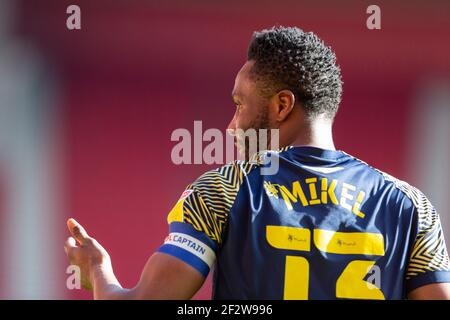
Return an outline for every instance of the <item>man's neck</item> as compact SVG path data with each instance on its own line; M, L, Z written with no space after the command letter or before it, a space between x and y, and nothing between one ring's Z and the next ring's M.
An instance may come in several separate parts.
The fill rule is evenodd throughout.
M333 139L332 130L332 125L330 121L322 120L317 120L319 121L314 121L303 126L290 135L283 134L282 130L280 130L280 148L287 146L309 146L323 149L332 150L336 150Z

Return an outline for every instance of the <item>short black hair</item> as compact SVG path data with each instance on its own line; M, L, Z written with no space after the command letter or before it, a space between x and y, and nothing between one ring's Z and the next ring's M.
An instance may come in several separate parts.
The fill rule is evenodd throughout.
M311 32L306 32L296 27L283 27L282 26L255 32L254 33L248 49L247 59L255 61L250 73L252 78L256 80L258 89L262 95L270 96L284 89L291 90L297 99L302 102L307 116L312 119L322 114L328 118L333 119L338 109L342 93L342 84L340 68L336 63L336 56L330 47L326 46L318 36Z

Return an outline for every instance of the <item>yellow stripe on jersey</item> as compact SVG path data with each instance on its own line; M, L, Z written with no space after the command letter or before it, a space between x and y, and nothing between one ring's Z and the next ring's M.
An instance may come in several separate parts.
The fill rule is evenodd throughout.
M384 243L384 239L382 234L375 233L353 232L338 232L319 229L314 229L314 243L317 248L324 252L339 254L354 254L375 255L382 256L385 254Z
M178 200L178 201L174 207L170 212L167 218L167 220L169 224L173 222L183 222L183 203L185 198L182 197L182 198Z
M367 281L363 280L366 276L369 270L375 265L375 261L355 260L349 263L338 279L336 285L336 298L359 299L363 299L384 300L385 296L381 290L373 284Z
M284 226L272 226L268 225L266 228L266 236L267 240L271 246L280 249L295 250L306 251L310 251L310 244L311 232L309 229Z
M223 166L217 169L209 171L198 178L195 182L188 186L185 192L190 193L186 196L182 196L175 206L169 214L168 219L169 224L175 221L189 223L197 230L205 233L214 241L220 244L222 241L222 234L227 221L229 212L234 203L236 197L245 175L249 174L251 170L258 165L246 162L236 161Z
M386 180L393 182L397 188L401 190L412 202L418 213L418 232L415 239L406 274L406 280L426 272L445 271L450 271L450 262L439 217L435 209L431 203L421 191L405 182L397 179L387 174L382 172Z

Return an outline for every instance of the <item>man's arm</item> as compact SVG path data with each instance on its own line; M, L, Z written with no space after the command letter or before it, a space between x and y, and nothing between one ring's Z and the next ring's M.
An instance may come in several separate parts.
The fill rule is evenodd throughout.
M140 282L132 289L126 289L122 287L114 274L110 258L105 249L94 239L90 237L82 226L73 219L69 219L68 223L68 227L73 237L68 239L65 246L65 250L71 263L80 267L83 287L87 289L93 289L95 299L190 299L201 287L205 279L202 274L189 265L174 257L161 253L156 253L151 256L147 262L141 275Z
M450 283L435 283L423 286L411 291L408 295L408 299L415 300L450 300Z

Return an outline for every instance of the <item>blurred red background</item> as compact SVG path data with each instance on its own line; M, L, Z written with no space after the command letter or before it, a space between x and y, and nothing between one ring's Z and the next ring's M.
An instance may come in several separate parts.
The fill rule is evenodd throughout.
M170 134L177 128L193 129L193 120L203 120L203 128L225 128L234 111L230 95L236 73L245 61L247 46L253 31L279 24L316 32L336 53L344 79L344 96L334 129L336 146L382 170L413 183L420 183L410 171L411 147L415 142L413 114L417 92L430 79L450 77L449 2L437 1L432 5L425 1L377 3L381 9L382 30L367 30L366 25L368 1L246 1L189 1L77 1L22 1L17 6L17 37L27 40L37 51L55 80L55 89L59 92L56 106L59 124L59 159L61 167L62 217L74 216L110 252L117 276L124 286L134 286L147 259L161 244L167 232L166 216L186 186L211 165L173 165L169 154L175 143L170 141ZM68 234L63 223L55 225L61 251L56 253L60 283L56 284L55 298L91 298L90 294L78 290L68 291L65 287L65 269L67 265L62 247ZM66 9L69 4L79 4L82 14L82 30L70 31L66 28ZM196 297L210 298L210 283Z

